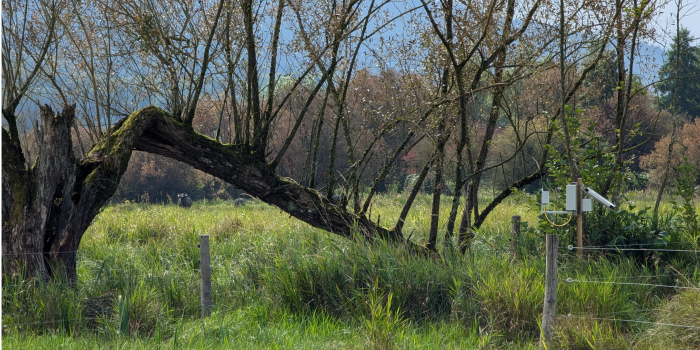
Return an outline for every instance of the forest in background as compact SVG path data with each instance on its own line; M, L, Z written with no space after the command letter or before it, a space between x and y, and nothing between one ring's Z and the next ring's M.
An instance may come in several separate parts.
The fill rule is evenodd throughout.
M536 132L544 132L548 123L546 106L556 104L552 90L536 91L526 86L556 86L556 67L549 72L511 86L506 91L508 109L502 110L493 139L493 147L486 162L499 165L485 172L482 185L486 193L498 193L517 180L537 171L539 165L532 159L542 152L544 140L535 136L523 143L519 141ZM625 153L629 175L624 190L654 190L660 188L672 127L672 106L673 84L663 80L659 87L644 90L630 99L628 122L630 126L628 142L637 146ZM134 202L169 203L181 192L188 192L192 198L210 200L235 198L242 192L221 180L177 161L158 155L136 152L132 159L113 200ZM350 86L348 100L352 112L353 128L359 136L356 147L365 148L373 135L383 133L377 120L387 115L406 119L408 115L402 115L401 104L393 99L405 89L398 85L404 78L395 71L377 72L367 69L356 74ZM573 99L581 132L593 136L596 149L605 150L615 143L616 83L617 75L613 51L605 51L602 61L589 75ZM671 161L671 182L678 180L678 166L688 163L700 168L700 147L694 136L700 134L700 125L696 116L700 114L694 91L700 90L692 80L700 74L700 50L687 30L682 30L681 42L688 57L683 60L691 63L681 85L684 90L680 97L683 112L679 119L677 142ZM320 116L318 110L304 120L279 166L280 173L301 183L309 183L311 149ZM420 171L421 166L430 158L433 145L429 138L422 138L396 162L390 173L376 190L381 193L399 193L410 190ZM382 139L363 169L362 185L369 189L371 182L391 156L389 151L397 148L408 131L398 128ZM216 136L223 101L208 99L199 107L194 123L195 130L211 137ZM327 123L319 133L318 168L327 168L333 133L332 124ZM293 125L292 114L282 117L275 131L271 152L276 153ZM483 133L486 121L480 118L488 106L488 99L474 100L475 134ZM445 168L452 169L456 166L455 152L456 140L453 135L446 144ZM348 170L345 140L339 140L337 159L339 163L338 172L343 173ZM672 50L666 53L661 72L671 71L678 39L674 37ZM431 194L434 186L435 172L430 170L422 187L422 192ZM521 131L519 136L512 122L524 119L531 123L530 130ZM221 131L222 142L230 142L231 129L223 122ZM547 184L546 178L526 188L532 194ZM446 195L454 194L454 181L444 180ZM324 186L326 174L322 174L315 179L319 186ZM295 96L299 105L306 96ZM641 84L641 77L634 76L635 84ZM333 120L330 111L323 118Z
M630 75L635 91L627 98L624 145L631 145L624 152L627 175L624 190L659 190L669 156L670 184L679 179L678 167L684 164L700 167L700 149L692 137L700 130L696 118L700 113L700 78L700 51L695 37L682 26L664 55L664 62L656 62L639 50L624 57L626 64L637 59L635 70L642 70L647 75L657 75L660 80L650 82L638 75ZM362 169L361 186L365 192L412 127L410 122L387 130L386 120L409 121L415 117L416 105L429 104L431 86L430 75L408 72L399 66L377 66L359 69L351 78L344 103L350 115L350 133L358 136L352 148L363 149L370 145L371 153ZM537 159L547 144L542 136L551 121L547 114L557 105L558 67L552 65L509 85L504 92L490 150L486 159L492 169L485 171L480 186L494 197L515 183L542 168ZM288 110L281 114L272 134L268 153L279 153L287 135L295 135L278 166L280 174L301 183L325 187L328 172L314 173L314 180L310 181L312 162L317 169L327 169L333 142L339 183L343 184L349 168L346 139L333 140L333 121L335 113L319 95L304 105L317 80L309 78L287 98L285 88L292 89L294 76L279 76L278 93L289 100ZM177 197L177 193L185 192L195 199L235 199L242 191L217 178L160 155L135 152L112 201L166 203ZM615 149L619 121L618 92L619 48L606 47L592 71L588 72L570 98L570 105L585 143L593 143L602 166L605 150ZM410 190L425 163L431 158L437 140L426 133L411 140L413 144L394 163L377 188L377 192L399 193ZM233 105L213 91L205 92L197 107L193 126L196 131L227 143L234 142L231 116ZM483 139L491 100L488 92L474 93L469 109L474 137ZM444 172L455 172L458 133L451 133L445 145ZM583 72L594 58L592 50L576 58L567 69L572 79ZM655 4L651 4L647 20L638 40L654 40L661 34L651 26ZM86 126L74 135L76 145L89 145L95 140ZM678 106L674 117L675 65L676 52L680 53ZM422 192L432 194L435 184L435 169L431 168L421 187ZM546 176L525 188L532 193L548 185ZM303 108L311 110L293 133L295 117ZM445 195L454 194L454 180L442 178ZM675 150L668 152L674 122L678 127ZM339 195L348 190L341 187L333 191ZM555 141L559 153L566 148ZM400 96L410 91L413 98ZM31 138L32 130L27 130L25 137ZM551 55L544 55L541 60L551 59Z

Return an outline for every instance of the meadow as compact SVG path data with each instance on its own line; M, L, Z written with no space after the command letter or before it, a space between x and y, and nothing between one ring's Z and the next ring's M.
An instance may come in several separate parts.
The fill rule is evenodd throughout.
M9 349L179 349L528 349L541 348L539 340L544 291L544 240L534 199L521 194L500 205L477 234L470 254L462 255L441 241L441 256L421 257L402 246L379 242L351 241L310 227L263 203L254 201L240 208L227 201L196 202L189 210L170 204L123 203L109 206L100 214L84 237L78 256L79 281L74 285L59 281L49 283L6 276L2 282L2 346ZM700 274L696 253L674 256L650 255L641 260L638 256L593 251L581 259L563 246L559 258L558 304L554 338L548 349L700 349ZM202 319L200 308L198 235L210 234L213 299L212 316ZM411 211L404 231L420 244L427 235L430 197L423 195ZM371 215L374 221L393 223L405 199L399 195L380 196ZM511 215L522 215L524 227L517 259L509 250ZM669 204L663 209L670 225L675 214Z

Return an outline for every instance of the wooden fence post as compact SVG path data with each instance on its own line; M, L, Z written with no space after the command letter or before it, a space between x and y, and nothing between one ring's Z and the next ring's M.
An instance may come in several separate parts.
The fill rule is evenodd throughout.
M582 205L583 187L582 178L578 178L577 181L577 212L576 210L577 216L577 233L578 255L581 258L583 254L583 248L582 250L583 242L583 233L582 210Z
M558 279L557 274L557 258L559 239L558 235L548 234L546 236L546 269L545 292L543 313L542 326L542 332L540 342L545 345L549 343L551 339L551 333L554 321L557 298L557 283Z
M511 239L510 246L513 256L517 258L518 254L520 236L521 228L520 222L521 218L519 215L514 215L512 216Z
M211 312L212 301L211 288L211 277L210 254L209 235L200 235L199 237L200 245L199 243L200 251L200 263L201 285L201 301L202 317L205 318L209 316Z

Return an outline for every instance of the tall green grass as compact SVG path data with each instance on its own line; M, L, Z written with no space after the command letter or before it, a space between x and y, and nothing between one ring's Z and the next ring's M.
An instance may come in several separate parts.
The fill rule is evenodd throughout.
M78 284L33 282L7 276L3 281L3 345L9 348L279 348L289 349L366 348L384 349L443 348L537 348L544 292L543 238L530 231L524 235L524 256L515 260L509 252L510 215L522 215L525 221L536 222L538 214L519 202L510 200L494 212L478 233L471 253L463 256L446 246L439 256L426 259L399 245L350 241L305 225L274 208L255 201L238 208L227 202L197 202L189 210L170 205L119 204L104 209L85 236L78 259ZM653 326L606 320L615 318L654 322L663 316L650 310L664 307L675 291L641 286L570 282L566 279L582 281L638 281L662 284L673 283L672 271L662 265L644 265L623 257L590 256L582 261L566 250L561 251L555 344L549 348L626 348L641 339L648 345L661 333L646 332ZM199 306L199 250L197 246L199 234L211 234L212 283L214 304L212 317L201 320ZM427 233L427 195L410 214L406 227L419 242ZM397 217L402 197L383 196L371 216L388 224Z

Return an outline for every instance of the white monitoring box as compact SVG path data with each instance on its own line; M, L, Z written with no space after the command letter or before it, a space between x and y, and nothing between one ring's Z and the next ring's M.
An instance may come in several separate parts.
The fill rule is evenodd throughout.
M589 198L586 198L582 199L582 211L585 212L591 212L592 210L592 200Z
M575 184L569 184L571 185L566 185L566 210L569 211L576 211L577 209L577 185Z
M549 204L549 191L542 191L541 196L541 203L544 205Z

